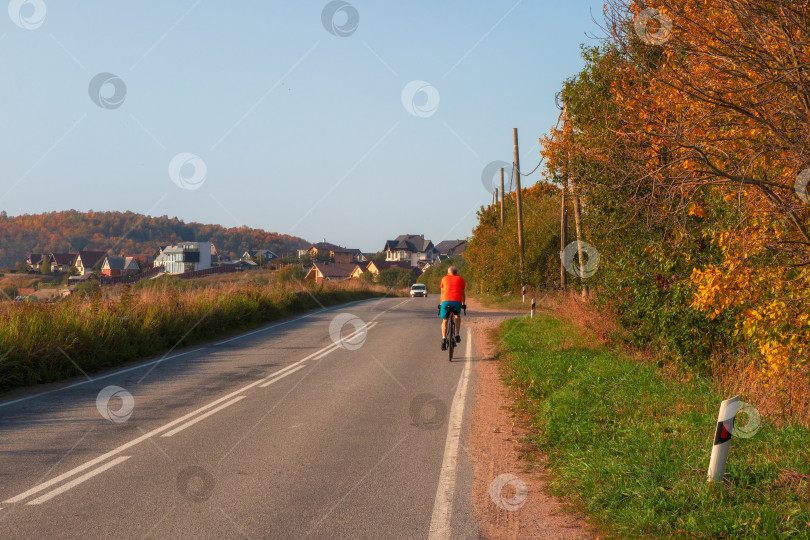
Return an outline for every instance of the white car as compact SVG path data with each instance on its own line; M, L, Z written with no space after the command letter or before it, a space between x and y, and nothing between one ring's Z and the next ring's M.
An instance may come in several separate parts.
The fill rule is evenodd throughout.
M427 288L425 284L414 284L410 290L410 295L413 299L413 297L427 297L428 293Z

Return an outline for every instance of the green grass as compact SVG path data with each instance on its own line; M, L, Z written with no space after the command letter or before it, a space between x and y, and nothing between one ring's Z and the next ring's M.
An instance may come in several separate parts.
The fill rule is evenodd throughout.
M723 485L708 485L706 475L721 396L712 391L703 379L676 383L657 366L642 363L602 347L584 348L590 339L569 324L542 313L534 319L511 319L501 327L500 349L507 359L509 379L519 392L518 406L528 411L538 452L547 455L552 473L551 490L588 514L591 521L613 538L810 538L810 455L810 431L793 426L774 426L763 416L759 431L751 438L733 438Z
M472 295L485 306L498 309L529 312L531 307L531 301L533 296L538 302L538 307L541 297L544 297L544 293L540 293L528 292L525 303L523 303L521 294L510 294L506 296L499 295L477 294Z

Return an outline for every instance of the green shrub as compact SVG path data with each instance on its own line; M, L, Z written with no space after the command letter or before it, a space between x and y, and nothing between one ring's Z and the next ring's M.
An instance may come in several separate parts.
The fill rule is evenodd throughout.
M302 281L306 275L306 271L300 266L294 265L292 266L288 266L279 271L277 279L280 284L284 284Z
M389 288L400 288L407 287L409 283L409 279L412 283L416 278L414 273L412 270L396 267L383 270L378 274L376 281L379 284Z

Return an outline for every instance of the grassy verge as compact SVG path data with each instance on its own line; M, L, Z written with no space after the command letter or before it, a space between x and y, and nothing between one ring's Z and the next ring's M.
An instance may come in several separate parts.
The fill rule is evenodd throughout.
M600 346L586 347L595 340L571 325L544 313L533 319L520 318L507 321L500 331L500 351L507 357L508 377L520 397L517 405L528 413L538 452L549 457L553 491L586 512L594 523L616 538L810 538L810 431L791 425L776 426L763 416L759 430L750 438L733 438L724 483L715 487L707 484L706 475L720 399L700 378L677 382L659 366L639 362Z
M379 288L311 286L302 291L299 287L248 280L237 283L221 283L205 287L167 281L141 289L122 288L119 294L106 297L97 289L90 297L74 296L65 301L53 304L7 302L0 306L0 391L22 386L54 381L118 365L147 356L159 354L177 346L185 346L210 340L259 326L268 322L313 309L384 295Z

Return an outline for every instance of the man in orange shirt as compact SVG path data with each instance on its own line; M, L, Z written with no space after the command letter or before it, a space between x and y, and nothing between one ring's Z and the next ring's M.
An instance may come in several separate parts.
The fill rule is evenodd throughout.
M455 317L455 323L456 335L449 338L454 339L458 344L461 340L460 335L460 316L462 308L466 310L466 285L465 280L458 275L458 268L451 266L448 270L448 275L443 278L441 282L441 295L440 316L442 319L442 339L441 350L447 350L447 343L446 328L448 315L452 312Z

